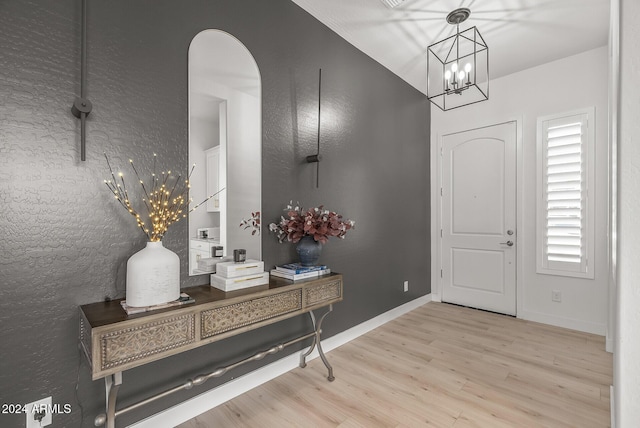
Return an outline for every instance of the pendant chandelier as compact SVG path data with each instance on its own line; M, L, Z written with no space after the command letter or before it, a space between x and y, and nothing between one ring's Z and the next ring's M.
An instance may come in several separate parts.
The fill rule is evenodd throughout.
M430 101L444 111L486 100L488 99L489 80L488 59L488 47L475 26L461 32L458 26L470 16L470 10L466 8L460 8L449 13L446 19L449 24L456 26L456 34L429 46L427 53L427 96Z

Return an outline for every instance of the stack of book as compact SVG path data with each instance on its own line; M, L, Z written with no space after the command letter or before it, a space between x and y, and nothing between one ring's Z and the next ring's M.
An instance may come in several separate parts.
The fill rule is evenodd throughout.
M309 266L303 266L299 263L290 263L288 264L280 265L271 270L270 272L272 276L293 280L308 279L328 274L332 271L325 265Z
M269 273L264 271L264 262L262 261L248 259L243 263L228 262L224 262L216 264L216 273L211 275L210 280L211 286L227 292L260 285L269 284Z

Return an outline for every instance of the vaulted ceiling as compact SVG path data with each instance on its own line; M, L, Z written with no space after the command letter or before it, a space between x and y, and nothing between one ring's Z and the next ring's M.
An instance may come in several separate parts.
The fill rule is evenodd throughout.
M455 27L446 22L446 16L454 9L465 7L471 10L470 18L459 26L461 30L474 26L478 28L489 48L490 79L499 77L605 45L608 41L609 15L609 0L400 0L400 5L392 9L384 5L382 0L291 0L352 44L422 92L426 93L426 50L428 46L455 33ZM563 79L571 79L571 76L557 76Z

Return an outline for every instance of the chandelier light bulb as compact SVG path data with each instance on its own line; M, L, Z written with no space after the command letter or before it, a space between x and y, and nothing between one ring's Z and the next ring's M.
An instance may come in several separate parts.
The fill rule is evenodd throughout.
M460 81L463 81L465 77L465 75L466 75L464 71L460 71L458 75Z
M451 67L451 71L454 73L456 73L458 69L458 65L457 63L453 63Z
M451 71L447 70L444 75L445 80L449 81L451 77Z
M467 74L471 71L472 67L471 63L468 63L466 64L464 69Z

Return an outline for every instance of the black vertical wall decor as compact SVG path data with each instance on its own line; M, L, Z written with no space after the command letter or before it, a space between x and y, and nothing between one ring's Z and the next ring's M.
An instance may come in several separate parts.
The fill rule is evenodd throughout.
M320 152L321 132L321 97L322 69L319 70L318 87L318 104L317 129L318 127L317 136L317 144L316 153L312 155L308 155L306 159L308 163L315 163L316 169L316 188L320 187L319 186L319 182L320 162L322 157Z
M344 240L332 240L324 247L321 261L345 275L345 297L322 327L329 337L429 292L429 109L426 97L324 26L289 0L89 0L87 25L90 36L87 55L90 85L87 95L94 104L87 136L91 143L86 162L80 162L78 124L68 108L69 99L79 92L80 10L76 0L3 0L0 4L0 346L0 403L26 403L51 395L55 404L71 404L72 413L54 415L54 427L92 426L94 416L103 410L104 382L92 380L77 348L78 305L123 296L126 259L144 246L144 238L129 217L114 203L102 181L108 174L102 151L123 169L130 157L141 167L151 164L154 151L167 168L187 168L187 54L190 41L201 30L212 28L225 30L243 42L255 57L262 76L263 154L262 212L264 225L277 220L289 199L311 206L322 204L357 222ZM119 402L126 405L211 367L231 362L308 328L308 318L298 317L126 372ZM276 355L127 415L117 422L125 426L283 356ZM323 185L316 189L314 171L306 166L306 156L315 149L317 102L317 69L323 68ZM181 257L183 287L207 282L207 277L187 277L187 223L178 223L162 242ZM268 267L293 260L294 246L280 243L264 229L262 236L264 261ZM23 426L24 415L0 414L0 426ZM410 281L410 292L403 293L403 280ZM79 401L74 397L77 379Z

